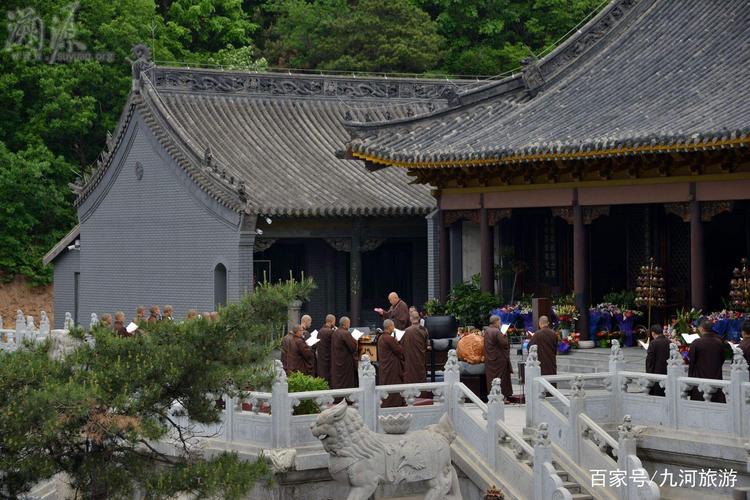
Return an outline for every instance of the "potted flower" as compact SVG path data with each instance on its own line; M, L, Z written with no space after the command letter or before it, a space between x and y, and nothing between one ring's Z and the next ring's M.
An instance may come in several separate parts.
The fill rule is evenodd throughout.
M562 337L568 337L573 327L573 323L577 320L577 310L574 305L566 304L555 306L554 311L558 319L558 325L561 331Z

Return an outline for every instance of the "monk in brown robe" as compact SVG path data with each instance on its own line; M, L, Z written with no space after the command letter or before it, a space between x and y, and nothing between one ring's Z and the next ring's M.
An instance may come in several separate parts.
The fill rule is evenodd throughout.
M117 335L123 337L129 337L133 335L128 332L126 327L124 324L125 319L125 315L123 311L117 311L115 314L115 319L113 327L114 330Z
M388 297L391 307L386 311L381 308L375 308L374 311L379 314L385 319L391 319L394 323L396 329L405 330L409 325L409 307L404 301L400 299L396 292L391 292Z
M356 341L349 332L350 323L350 319L344 316L340 320L340 327L332 334L331 341L331 389L337 389L358 387L357 360L358 345Z
M534 334L529 343L529 347L537 344L537 349L538 359L540 363L541 375L557 375L556 359L557 349L557 335L553 330L549 328L549 320L547 316L541 316L539 319L539 328Z
M282 339L280 359L285 370L287 372L288 363L287 359L288 353L291 349L291 345L293 341L293 332L289 331Z
M393 333L395 329L394 320L386 319L383 324L383 333L379 335L377 343L379 367L379 385L387 385L400 384L404 383L404 351L402 347L395 338ZM402 396L398 393L392 393L382 402L381 407L393 407L402 406L404 403Z
M300 322L303 332L303 339L307 341L310 337L311 333L310 331L312 323L312 317L306 314L301 317ZM313 374L317 373L317 354L316 352L318 343L311 347L314 357L314 363Z
M317 376L324 379L331 387L331 346L332 336L334 332L335 319L334 315L328 314L325 319L325 324L319 329L317 338L320 340L316 345L317 364L316 371Z
M428 333L426 329L420 325L420 317L417 310L410 312L410 319L411 325L406 329L401 341L404 353L404 378L403 383L422 383L426 382L426 361L425 363L428 339Z
M489 325L484 332L484 342L485 372L488 394L492 387L492 382L495 378L499 378L501 382L501 391L506 402L510 402L509 399L513 394L512 381L511 383L512 368L510 358L510 343L507 337L500 329L500 318L494 314L490 319Z
M745 320L742 325L742 339L738 346L742 351L746 360L747 360L750 370L750 320Z
M288 375L294 372L299 372L310 376L314 376L314 355L311 349L304 340L302 325L295 325L293 331L286 355L287 365L284 367Z
M150 308L150 314L147 320L147 323L151 324L156 322L160 320L160 309L158 305L152 305Z
M724 342L713 330L713 322L706 320L700 324L700 331L701 337L690 344L689 353L689 364L688 377L722 380L722 369L724 362L725 347ZM725 402L725 397L720 388L711 395L711 402ZM695 386L691 391L691 400L704 400L703 396Z
M657 324L653 324L650 329L651 340L647 352L645 364L647 373L662 374L667 375L667 362L669 358L671 341L663 335L663 328ZM665 390L656 383L650 388L649 395L665 396Z

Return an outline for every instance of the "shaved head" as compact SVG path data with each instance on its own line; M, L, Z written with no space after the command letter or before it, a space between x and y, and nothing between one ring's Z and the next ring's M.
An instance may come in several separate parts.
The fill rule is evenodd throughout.
M391 304L394 305L400 301L398 294L396 292L392 292L388 295L388 299Z
M342 316L339 321L340 326L343 328L349 328L351 322L350 321L349 317L343 316Z
M546 316L544 315L540 317L538 322L540 327L540 328L544 328L548 326L549 326L549 318Z
M334 315L330 314L328 314L325 319L325 321L326 325L331 326L335 325L335 323L336 319Z
M410 311L410 320L411 324L418 324L420 321L420 316L418 312L415 308L414 310Z

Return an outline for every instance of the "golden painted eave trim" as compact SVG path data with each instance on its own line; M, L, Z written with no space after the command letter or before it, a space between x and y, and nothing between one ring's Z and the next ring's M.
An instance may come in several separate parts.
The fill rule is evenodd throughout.
M510 155L511 156L463 160L452 160L437 162L413 162L395 161L354 151L350 152L352 157L376 164L396 167L418 169L437 168L475 167L491 165L501 165L511 163L545 161L586 159L641 154L655 154L675 152L688 152L712 150L722 148L747 147L750 143L750 136L738 138L697 143L692 143L649 145L630 147L622 147L591 151Z
M606 187L627 186L635 186L686 183L711 182L741 180L750 180L750 172L735 173L666 177L639 178L635 179L622 179L591 181L581 181L538 184L525 184L498 186L456 188L443 188L435 190L437 193L450 194L484 193L499 192L545 190L550 189Z

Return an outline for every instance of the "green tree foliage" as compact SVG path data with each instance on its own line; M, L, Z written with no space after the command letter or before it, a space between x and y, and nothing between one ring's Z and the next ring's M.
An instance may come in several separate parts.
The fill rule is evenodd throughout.
M445 305L445 313L454 316L462 326L466 326L470 325L479 328L488 324L491 309L499 307L499 298L492 294L480 291L480 275L477 274L472 277L471 281L459 283L453 286L448 299Z
M420 4L437 22L440 34L450 41L443 56L442 69L451 74L467 74L494 75L517 68L521 59L539 51L558 40L590 13L602 5L602 0L420 0Z
M247 388L264 388L270 384L270 353L274 344L268 337L268 327L277 321L278 310L267 305L286 293L281 285L270 285L221 310L218 322L200 319L178 323L167 321L141 325L139 333L129 338L119 337L106 327L93 328L94 347L85 341L65 357L50 357L50 343L9 353L0 350L0 377L3 381L0 406L0 498L16 498L40 480L64 471L81 499L129 498L137 487L150 498L168 498L182 492L204 497L241 498L258 479L269 477L264 461L247 462L228 452L208 459L195 450L195 438L186 420L207 424L220 422L222 410L215 400L222 394L238 396ZM177 453L164 453L153 444L171 442ZM83 331L75 331L76 338L83 339Z
M313 2L302 0L277 0L268 7L276 16L272 30L272 38L266 47L270 60L300 68L377 72L381 71L412 72L424 72L436 67L444 40L437 32L437 27L427 14L409 0L360 0L350 3L343 0L317 0Z
M496 74L515 67L522 58L554 42L600 4L600 0L348 0L80 0L73 16L72 39L93 53L112 53L112 59L49 64L51 31L70 10L70 0L9 0L2 5L9 15L30 7L43 21L45 42L40 59L19 57L23 43L11 44L8 22L0 30L8 47L0 50L0 140L4 142L2 167L12 171L0 173L0 188L5 194L23 182L18 165L49 165L43 173L46 202L30 198L40 193L31 189L15 190L15 199L2 217L15 216L20 220L0 226L0 240L6 243L0 251L0 272L6 279L18 273L30 276L35 284L49 282L51 274L38 259L76 222L68 184L79 175L91 169L104 145L107 131L114 130L130 89L130 49L137 43L147 42L155 60L214 65L237 70L264 70L268 65L325 70L380 72L446 72L454 74ZM30 169L26 180L35 179L35 169Z

